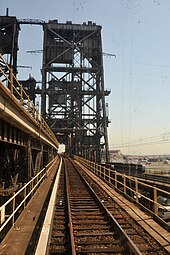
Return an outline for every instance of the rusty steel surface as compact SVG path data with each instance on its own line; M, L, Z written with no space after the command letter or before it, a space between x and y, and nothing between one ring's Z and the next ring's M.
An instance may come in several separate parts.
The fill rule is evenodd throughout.
M56 20L52 20L44 24L43 58L42 73L42 87L39 92L41 91L41 105L42 115L46 120L48 124L56 135L59 142L65 144L67 153L78 155L93 159L94 161L101 162L102 159L109 161L109 151L107 129L109 122L107 114L108 104L105 103L107 97L111 92L105 89L104 82L103 60L102 47L102 38L101 31L102 27L90 21L82 24L74 24L68 20L66 23L60 23Z
M97 180L96 181L97 177L90 174L91 177L86 177L90 180L89 181L92 185L93 188L102 200L104 204L108 209L113 216L118 222L142 252L142 254L169 254L170 248L170 242L169 233L155 222L147 215L143 212L134 208L130 207L130 202L114 192L112 187L107 186L104 182ZM138 215L137 211L140 211L140 216ZM88 170L88 175L90 172ZM89 179L92 178L94 180Z
M60 179L60 186L57 195L55 213L53 221L53 225L49 247L49 254L71 254L71 249L73 254L121 254L147 254L158 255L169 254L166 250L133 219L101 189L98 185L93 182L91 178L87 176L79 166L67 159L65 159ZM78 172L80 172L85 177L86 181L84 181ZM65 174L67 177L67 182L65 179ZM92 190L96 191L92 194ZM90 184L91 188L88 187Z
M170 176L157 175L151 174L144 174L140 175L135 175L143 181L150 183L157 186L162 186L163 189L163 187L167 188L165 187L169 188L170 184Z
M52 238L50 244L49 254L53 254L57 253L62 254L92 254L95 249L95 254L103 252L107 254L115 250L116 254L124 254L125 248L121 246L121 242L116 238L116 232L112 228L104 213L100 208L96 199L92 196L91 192L85 183L81 178L69 160L67 159L65 162L65 166L63 166L63 170L65 169L67 177L67 180L64 185L60 184L63 189L67 182L67 194L65 194L63 198L60 196L57 201L57 206L55 211L58 213L54 216L54 227L52 231ZM63 212L68 206L67 216L64 216L64 220L59 221L60 217L56 217L59 212L61 217L61 209L63 206ZM66 231L63 237L63 230ZM61 181L64 181L63 177ZM130 254L128 251L126 254Z
M51 237L49 247L49 254L56 254L54 253L63 254L69 254L70 247L70 243L68 235L68 222L67 203L67 195L65 191L66 191L66 183L65 176L64 167L62 166L60 177L59 186L56 199L55 206L55 210L53 219L53 223Z
M59 147L58 146L58 142L54 134L49 127L38 111L28 95L13 73L6 61L0 53L0 60L3 65L0 65L0 71L1 75L0 80L0 117L15 126L27 133L40 138L51 145L55 148ZM7 69L7 73L4 72L3 68Z

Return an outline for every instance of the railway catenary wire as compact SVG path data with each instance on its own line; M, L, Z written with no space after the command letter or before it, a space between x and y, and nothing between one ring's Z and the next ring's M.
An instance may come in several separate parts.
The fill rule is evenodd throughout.
M137 224L131 217L104 192L99 189L85 173L82 173L96 192L98 197L100 197L100 201L97 202L91 197L96 198L96 194L90 195L89 190L85 190L86 185L77 172L82 172L79 166L72 163L67 159L65 159L60 179L60 186L56 201L56 205L49 249L49 254L110 254L159 254L161 255L168 254L162 247ZM67 176L67 195L65 191L66 190L65 171ZM120 225L121 233L117 231ZM122 236L126 231L126 238ZM120 240L124 240L124 247ZM79 171L75 172L75 167ZM103 212L102 204L105 208ZM106 218L106 211L108 216Z
M51 232L51 237L48 252L48 254L87 254L91 255L100 254L114 254L118 255L125 254L131 254L142 255L134 244L115 221L95 194L92 190L76 170L72 163L69 159L65 159L64 162L60 179L59 190L56 200L56 206L53 221L53 226Z

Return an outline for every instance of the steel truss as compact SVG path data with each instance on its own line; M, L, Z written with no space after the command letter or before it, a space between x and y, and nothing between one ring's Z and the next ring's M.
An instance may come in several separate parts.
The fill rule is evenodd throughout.
M107 134L108 120L106 112L105 96L108 96L110 92L104 89L104 79L102 53L101 26L91 22L81 24L72 24L70 21L63 24L55 20L43 25L44 31L43 59L42 76L42 97L41 106L42 114L56 135L59 142L66 144L66 151L72 154L81 155L97 162L101 162L101 155L104 155L104 160L109 162L108 155L108 138Z
M8 63L8 65L13 71L14 75L16 75L17 71L17 61L18 41L18 37L20 28L17 20L16 17L12 17L7 15L5 16L0 16L0 53L5 56L6 59ZM0 60L0 65L3 70L5 73L8 72L8 68L7 70L1 61Z

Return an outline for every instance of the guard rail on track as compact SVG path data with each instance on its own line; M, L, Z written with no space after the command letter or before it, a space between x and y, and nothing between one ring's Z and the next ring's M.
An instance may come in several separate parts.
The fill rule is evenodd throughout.
M76 160L101 178L112 186L113 186L122 193L130 197L137 203L149 210L152 215L154 215L160 219L160 221L163 221L163 217L159 217L158 211L160 209L164 210L165 211L167 210L166 206L159 203L158 201L158 197L161 196L170 199L170 193L155 186L152 186L141 181L136 177L134 177L120 173L114 170L98 164L78 156L75 156ZM146 190L150 191L148 195L146 191ZM169 218L170 216L170 211L166 211L169 213ZM151 193L153 197L149 197Z

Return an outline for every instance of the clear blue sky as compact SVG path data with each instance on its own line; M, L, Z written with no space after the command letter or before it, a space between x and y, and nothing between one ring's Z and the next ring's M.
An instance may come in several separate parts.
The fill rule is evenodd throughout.
M75 23L82 23L90 20L102 26L103 50L105 52L116 54L116 58L104 57L105 88L111 88L111 94L108 99L109 107L109 117L111 121L109 128L109 140L110 148L114 148L121 149L123 153L136 154L170 154L170 0L61 0L37 0L31 1L15 0L2 0L0 4L0 15L5 15L6 8L9 7L9 15L15 16L19 19L41 19L47 21L50 19L58 19L59 23L69 20ZM42 32L40 27L34 26L22 25L20 35L18 64L23 65L31 65L33 70L25 69L20 69L20 78L27 80L29 73L40 81L41 58L40 55L31 55L26 53L27 50L42 49ZM126 143L127 147L120 147Z

